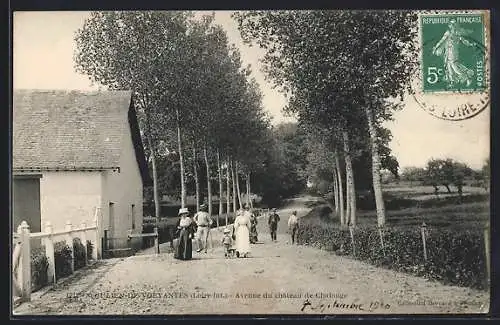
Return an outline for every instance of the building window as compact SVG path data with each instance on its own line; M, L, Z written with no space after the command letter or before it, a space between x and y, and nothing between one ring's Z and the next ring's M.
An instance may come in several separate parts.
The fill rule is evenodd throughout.
M135 206L133 203L131 206L131 211L132 225L132 229L135 229Z

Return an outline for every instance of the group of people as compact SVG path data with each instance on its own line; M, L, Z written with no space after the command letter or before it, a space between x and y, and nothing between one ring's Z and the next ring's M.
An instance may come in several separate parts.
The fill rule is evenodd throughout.
M208 244L208 238L213 221L208 213L208 208L206 204L203 204L191 220L188 208L181 208L178 213L180 218L177 224L177 229L176 236L178 239L175 247L174 258L182 260L188 260L192 258L192 240L196 238L198 245L197 252L207 252ZM252 213L249 205L245 203L243 210L239 210L234 221L232 232L228 227L224 228L224 235L222 239L225 257L230 257L234 255L245 258L249 256L250 252L250 244L254 244L258 242L257 224L258 224L257 217ZM268 224L272 241L277 241L277 231L280 218L275 207L268 216ZM296 211L294 211L288 220L288 227L293 245L296 239L298 224L298 220Z
M180 218L177 223L176 234L173 236L178 239L174 249L174 258L182 260L188 260L192 258L192 239L196 237L198 244L197 252L201 252L203 249L207 254L209 232L213 221L208 213L208 208L206 204L200 205L200 211L197 212L192 219L189 216L189 210L186 208L180 208L178 214Z

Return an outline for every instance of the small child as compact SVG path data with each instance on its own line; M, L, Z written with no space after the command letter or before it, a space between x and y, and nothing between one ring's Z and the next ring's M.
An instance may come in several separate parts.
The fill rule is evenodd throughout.
M224 235L222 239L222 243L224 247L225 256L226 258L230 257L234 254L234 250L232 247L233 240L231 235L230 234L230 230L227 228L225 228L223 234L224 232Z

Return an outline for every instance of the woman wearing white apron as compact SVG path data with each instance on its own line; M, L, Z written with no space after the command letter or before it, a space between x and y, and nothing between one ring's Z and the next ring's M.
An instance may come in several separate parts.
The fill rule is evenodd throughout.
M247 257L250 251L250 243L249 236L251 225L250 219L247 214L243 213L239 213L236 218L234 222L235 247L237 257Z

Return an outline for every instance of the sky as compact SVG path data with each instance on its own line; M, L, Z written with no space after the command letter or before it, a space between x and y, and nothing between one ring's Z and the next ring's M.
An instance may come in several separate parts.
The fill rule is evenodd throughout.
M76 30L82 27L89 13L82 11L66 12L14 12L13 29L13 89L59 89L98 90L97 86L91 84L88 78L75 72L73 63L74 37ZM480 168L490 153L490 122L489 107L473 118L462 121L448 121L439 119L428 114L411 98L406 98L404 110L394 114L395 121L386 123L393 136L390 146L401 167L415 166L423 167L430 158L452 158L466 163L473 168ZM272 87L261 70L262 65L260 61L265 51L257 46L250 47L243 43L235 22L231 19L229 11L216 11L215 21L225 29L230 43L234 43L240 50L243 62L252 66L252 75L258 82L263 94L263 103L265 108L273 118L273 124L288 121L294 121L294 117L284 116L282 109L286 104L286 98Z

